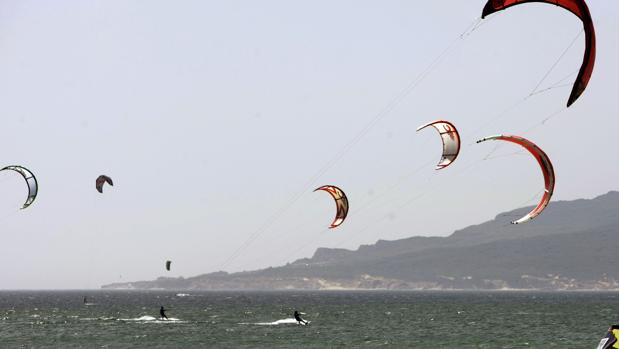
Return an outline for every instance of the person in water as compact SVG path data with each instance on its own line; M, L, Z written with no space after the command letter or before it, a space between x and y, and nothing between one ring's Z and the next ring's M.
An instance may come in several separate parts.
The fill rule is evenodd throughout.
M161 319L164 319L164 317L167 321L168 319L168 318L165 313L165 310L163 306L161 306L160 311L160 315Z
M302 323L306 325L308 322L307 321L302 319L300 316L299 312L296 309L294 312L294 317L296 321L300 324Z

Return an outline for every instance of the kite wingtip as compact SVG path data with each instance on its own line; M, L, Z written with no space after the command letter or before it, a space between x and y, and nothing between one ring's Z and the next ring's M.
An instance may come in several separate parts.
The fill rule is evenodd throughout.
M492 0L488 0L484 7L482 11L481 19L486 19L484 18L498 11L499 9L494 6L492 2L496 2Z
M496 134L498 135L494 135L486 137L485 137L477 141L476 142L476 143L480 143L489 140L495 140L500 138L504 136L501 134Z

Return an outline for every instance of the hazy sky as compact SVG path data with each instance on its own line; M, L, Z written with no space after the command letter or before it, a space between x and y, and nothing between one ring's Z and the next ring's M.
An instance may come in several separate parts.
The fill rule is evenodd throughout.
M580 36L541 85L541 90L566 78L567 85L534 96L521 103L580 32L583 25L575 16L554 6L530 4L515 7L478 22L485 0L431 1L273 1L31 1L0 1L0 85L2 128L0 165L22 164L35 172L41 189L33 206L19 211L26 195L26 185L16 173L0 172L0 221L2 240L0 288L97 288L104 283L152 279L161 276L190 276L219 270L240 271L281 264L312 254L316 247L357 248L360 244L419 235L450 235L453 230L490 219L500 212L535 203L544 184L537 163L514 145L493 143L470 144L481 137L499 133L522 135L537 143L552 159L557 177L554 200L589 198L619 188L619 162L615 159L619 46L619 1L588 0L598 39L597 62L588 89L572 107L542 124L547 116L564 107L583 54L584 36ZM415 127L438 118L450 119L459 129L464 142L458 160L446 170L434 171L441 154L441 141L432 128L416 134ZM337 184L347 193L352 207L347 221L338 229L325 231L336 211L329 194L311 191L322 184ZM112 176L115 186L99 194L93 184L99 174ZM408 94L402 94L424 71L428 73ZM482 26L460 38L460 34L476 22ZM173 260L171 273L163 268L166 259Z

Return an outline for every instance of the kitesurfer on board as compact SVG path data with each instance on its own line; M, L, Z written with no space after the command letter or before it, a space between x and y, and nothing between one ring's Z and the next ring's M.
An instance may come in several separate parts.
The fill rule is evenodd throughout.
M300 314L296 309L294 312L294 317L298 324L302 324L306 325L309 323L305 320L303 320L300 316Z
M168 320L168 318L165 313L165 310L163 306L161 306L160 311L160 315L162 320L164 319Z

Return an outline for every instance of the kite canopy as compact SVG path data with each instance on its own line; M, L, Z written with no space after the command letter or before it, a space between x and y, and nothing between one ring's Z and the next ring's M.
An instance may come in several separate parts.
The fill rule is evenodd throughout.
M618 337L619 339L619 325L612 325L608 330L606 335L605 337L601 339L600 343L598 345L597 349L606 349L619 348Z
M582 65L575 81L567 103L567 107L571 106L585 90L591 77L594 66L596 53L596 40L593 22L587 5L584 0L489 0L484 7L482 14L483 18L495 12L500 11L513 6L525 3L535 2L551 4L561 7L571 12L582 20L585 34L585 51Z
M328 228L335 228L343 223L347 215L349 209L349 205L348 200L344 192L339 188L335 186L329 185L325 185L314 190L314 192L320 190L328 192L332 196L336 203L337 212L334 220Z
M113 186L113 182L111 178L105 175L100 175L96 180L96 188L98 192L102 193L103 191L103 187L104 183L106 183L111 186Z
M167 262L166 260L166 270L170 271L171 263L172 262L168 260Z
M520 224L528 221L539 215L546 207L549 203L554 190L555 180L554 170L551 162L546 153L533 143L526 139L521 137L508 135L495 135L478 140L477 143L483 142L489 140L501 140L519 144L531 153L535 157L541 168L543 173L545 185L545 190L541 200L533 210L523 217L510 223L514 224Z
M28 186L29 193L27 198L22 208L23 210L33 203L36 198L38 191L38 184L36 179L32 172L25 168L21 166L6 166L0 170L1 171L8 170L12 170L17 172L21 174L25 180Z
M440 160L435 169L438 170L442 169L450 165L455 160L459 153L460 147L460 137L458 131L452 123L442 120L437 120L417 128L417 132L429 126L431 126L438 131L443 143L443 152Z

